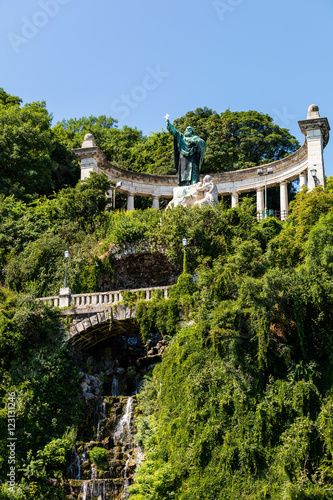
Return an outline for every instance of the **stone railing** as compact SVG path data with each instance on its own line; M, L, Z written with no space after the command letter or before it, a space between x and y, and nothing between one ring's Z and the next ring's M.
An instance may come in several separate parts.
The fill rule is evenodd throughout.
M70 295L67 291L66 295L53 296L40 298L36 299L45 302L52 307L69 307L75 309L82 308L86 308L90 306L111 306L123 301L122 292L126 292L137 293L140 300L148 301L152 299L155 291L161 291L164 298L168 298L168 292L169 286L164 286L160 287L146 288L137 289L114 291L79 294ZM65 304L62 300L63 296L67 299Z

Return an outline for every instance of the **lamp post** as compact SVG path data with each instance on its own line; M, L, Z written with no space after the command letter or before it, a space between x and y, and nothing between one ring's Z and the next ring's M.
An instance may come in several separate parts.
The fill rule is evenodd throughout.
M183 268L183 273L186 273L186 249L187 245L188 241L187 243L187 239L185 236L182 240L182 244L184 249Z
M273 169L274 168L270 167L268 168L267 168L265 176L265 198L264 205L265 203L264 210L265 218L266 218L268 214L267 207L267 175L273 173ZM262 174L263 176L263 170L261 169L257 169L257 174L261 176Z
M68 251L67 249L64 253L65 259L66 259L65 276L65 288L67 288L67 272L68 262L70 255L69 249Z
M311 169L310 172L313 178L315 188L316 187L317 187L318 182L317 182L318 180L316 175L317 171L315 168L313 169Z

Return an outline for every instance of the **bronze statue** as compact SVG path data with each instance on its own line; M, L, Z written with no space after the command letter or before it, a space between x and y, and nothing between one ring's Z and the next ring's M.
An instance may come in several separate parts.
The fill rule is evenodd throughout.
M186 186L198 183L200 180L199 172L202 164L206 147L206 143L195 134L192 127L187 127L184 135L175 129L169 121L169 115L166 115L167 130L174 136L174 166L178 173L178 186Z

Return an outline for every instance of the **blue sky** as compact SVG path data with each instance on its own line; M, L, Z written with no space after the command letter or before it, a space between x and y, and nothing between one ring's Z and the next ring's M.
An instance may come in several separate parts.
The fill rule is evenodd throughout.
M164 127L164 114L169 113L172 120L196 108L206 106L220 112L228 108L232 111L255 110L271 115L279 126L288 128L302 144L304 139L296 121L306 118L307 109L310 104L318 104L321 116L326 116L333 127L332 72L332 40L333 0L167 0L94 0L16 0L12 2L0 0L0 42L1 73L0 86L8 92L19 96L26 102L46 99L48 110L54 115L54 124L61 119L104 114L118 119L120 128L126 124L149 134ZM333 175L333 136L325 151L326 175Z

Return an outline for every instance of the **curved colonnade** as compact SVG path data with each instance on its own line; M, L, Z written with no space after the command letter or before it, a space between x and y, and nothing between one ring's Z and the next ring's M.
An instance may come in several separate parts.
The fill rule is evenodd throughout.
M235 171L210 174L217 186L219 195L231 195L231 203L233 207L237 206L239 195L246 192L255 191L257 196L257 211L259 218L265 209L265 188L280 186L280 216L283 221L288 214L288 183L299 178L300 186L307 185L310 191L319 185L325 185L325 177L323 151L328 142L330 127L327 118L320 118L318 105L311 105L308 110L307 119L298 122L301 129L305 136L305 142L296 152L280 160L256 167ZM177 185L177 176L161 176L123 170L111 165L106 159L104 154L95 143L92 134L87 134L81 148L73 150L81 162L81 180L87 177L93 171L98 173L103 171L110 179L117 182L116 191L127 194L127 210L134 210L134 196L145 196L152 197L154 208L159 209L159 198L173 198L173 190Z

